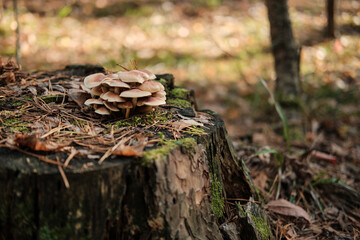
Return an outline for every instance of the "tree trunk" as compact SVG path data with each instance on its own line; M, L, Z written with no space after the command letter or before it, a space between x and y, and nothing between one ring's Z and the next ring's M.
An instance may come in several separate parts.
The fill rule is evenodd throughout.
M270 31L272 46L272 50L275 61L276 79L276 86L275 91L278 98L283 99L292 99L298 96L300 89L299 64L300 64L299 53L299 49L295 42L288 12L287 0L266 0L266 3L268 11L268 16L270 24Z
M335 17L336 1L334 0L327 0L326 8L327 18L326 36L331 38L335 38L335 26L336 24Z
M242 162L237 159L222 120L210 110L205 113L212 117L211 124L205 135L193 138L190 145L184 140L169 152L158 154L145 160L126 157L118 157L105 160L101 166L91 159L72 160L71 168L64 171L70 184L69 190L65 187L57 166L48 164L26 154L6 148L0 148L0 239L173 239L271 239L271 234L265 222L259 225L258 219L264 219L263 211L259 211L259 207L248 205L240 199L250 200L256 197L251 181ZM230 207L225 199L239 199L238 204L242 203L242 207L235 211L236 216L241 208L241 216L238 222L229 221ZM61 74L78 75L87 75L92 73L89 66L73 66L65 69ZM158 78L165 78L167 90L171 91L174 87L171 75L159 75ZM47 157L53 158L62 154L55 153ZM93 71L98 72L100 67L96 67ZM176 107L176 111L186 111ZM94 167L85 168L90 164ZM186 97L191 99L191 93ZM175 111L170 106L169 111ZM257 220L253 225L255 216Z

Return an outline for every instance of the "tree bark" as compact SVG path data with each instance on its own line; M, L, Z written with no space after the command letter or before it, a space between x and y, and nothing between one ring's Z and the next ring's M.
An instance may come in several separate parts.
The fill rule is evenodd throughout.
M57 166L42 162L36 158L8 148L0 148L0 239L206 239L271 239L271 234L265 223L265 233L262 226L261 235L251 220L254 216L263 219L263 213L252 206L248 206L246 211L241 206L242 216L238 223L226 222L223 216L229 209L225 199L257 199L251 180L242 162L237 159L222 120L214 112L206 111L212 119L206 135L194 137L196 144L191 146L180 145L169 152L146 161L127 157L119 157L108 159L101 165L90 159L72 160L71 169L64 170L70 185L69 190L65 187ZM73 66L65 69L62 73L87 75L93 73L89 66ZM167 79L166 87L170 90L174 87L171 75L160 75ZM100 67L94 67L94 71L99 73ZM83 168L89 164L93 164L92 168ZM61 155L55 153L48 158ZM245 206L246 202L240 202Z
M300 62L299 53L299 48L295 42L288 10L287 0L265 0L268 11L268 16L270 24L270 31L272 47L272 50L275 62L276 80L276 86L275 91L278 98L292 99L297 97L300 91L300 85L299 66Z
M336 0L327 0L326 8L327 18L326 36L331 38L335 38L335 28L336 22L335 18Z

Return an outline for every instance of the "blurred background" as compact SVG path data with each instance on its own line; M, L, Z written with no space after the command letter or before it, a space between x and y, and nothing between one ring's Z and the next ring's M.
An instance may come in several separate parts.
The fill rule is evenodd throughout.
M226 122L230 135L235 138L251 135L258 127L258 122L279 121L272 106L268 106L268 94L259 81L260 77L265 79L271 86L275 78L269 38L269 24L264 1L248 0L190 0L180 1L150 0L131 1L113 0L18 0L20 31L21 61L22 69L28 71L59 69L69 64L101 64L111 71L117 71L121 69L117 64L129 66L131 60L136 60L138 67L148 69L156 73L172 73L176 79L176 84L190 88L195 90L200 109L209 108L217 112ZM288 5L296 42L302 47L301 62L302 88L308 97L315 96L317 101L307 106L307 115L321 122L338 109L338 104L343 103L344 99L332 98L339 93L359 86L360 64L360 2L356 0L339 0L335 11L337 24L336 29L336 39L324 39L324 30L326 26L326 0L306 0L300 1L290 0ZM0 56L7 58L15 55L16 44L16 23L14 15L13 0L1 0L0 19ZM345 100L357 104L344 93ZM328 107L323 109L324 101Z
M357 239L360 235L360 209L355 210L360 184L360 0L337 0L334 13L336 22L334 37L324 38L327 24L326 4L333 0L288 0L289 12L296 42L301 48L300 63L301 85L301 98L297 104L301 112L301 118L289 123L289 138L284 132L287 127L283 122L260 79L264 79L270 88L274 90L275 76L271 47L269 23L265 1L251 0L141 0L137 1L103 0L0 0L0 55L5 63L8 58L15 59L17 30L13 3L17 1L20 32L21 68L26 71L35 71L60 69L70 64L99 64L113 72L122 70L119 64L128 68L135 59L138 68L149 69L156 74L169 73L174 74L176 85L194 89L199 109L210 109L218 113L225 123L238 155L249 168L255 184L265 202L274 199L283 198L301 205L316 219L311 226L311 230L305 230L301 223L296 230L290 231L295 222L285 218L274 218L271 228L293 240L298 233L306 239L313 239L321 233L322 239ZM355 197L347 204L350 198L338 193L339 186L350 189ZM285 146L288 138L290 147Z

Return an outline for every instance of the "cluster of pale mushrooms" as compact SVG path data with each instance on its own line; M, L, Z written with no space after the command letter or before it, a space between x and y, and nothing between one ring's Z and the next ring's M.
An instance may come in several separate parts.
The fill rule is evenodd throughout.
M154 74L147 70L139 69L140 70L122 71L107 75L100 73L93 74L85 77L84 82L85 87L89 89L92 96L92 98L85 101L85 105L93 107L95 109L95 113L102 115L109 115L113 112L120 112L125 113L125 118L128 118L131 112L137 111L143 113L147 113L152 111L154 107L165 104L166 102L166 93L162 84L156 81L152 81L157 77Z

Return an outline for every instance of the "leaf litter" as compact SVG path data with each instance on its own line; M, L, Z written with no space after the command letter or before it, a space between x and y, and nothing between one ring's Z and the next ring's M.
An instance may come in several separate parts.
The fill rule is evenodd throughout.
M211 117L198 113L199 118L195 120L181 118L178 113L171 110L171 105L159 108L152 112L145 115L136 115L127 120L114 116L107 119L96 114L83 104L89 95L82 85L82 76L72 75L71 71L61 70L50 72L38 72L30 74L20 72L14 63L12 71L8 66L7 71L17 73L15 81L9 81L3 77L0 89L0 146L20 151L47 163L57 165L66 187L70 187L64 169L71 168L76 163L76 159L84 158L97 161L97 164L101 164L112 156L141 158L146 150L162 143L163 136L175 139L190 135L195 136L206 133L198 128L211 124ZM56 153L65 153L65 157L60 158ZM83 168L92 167L88 163L84 163ZM175 127L178 123L183 124L179 127Z

